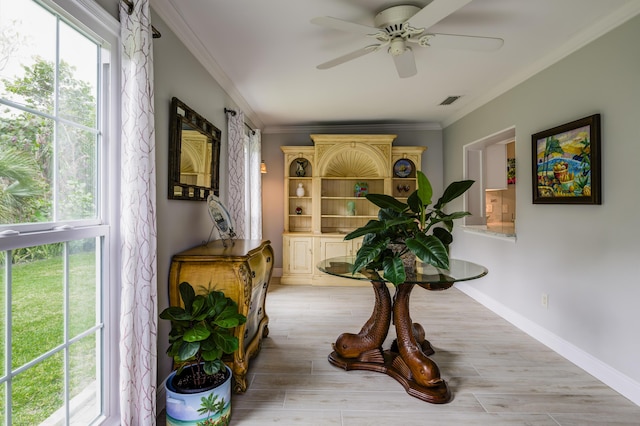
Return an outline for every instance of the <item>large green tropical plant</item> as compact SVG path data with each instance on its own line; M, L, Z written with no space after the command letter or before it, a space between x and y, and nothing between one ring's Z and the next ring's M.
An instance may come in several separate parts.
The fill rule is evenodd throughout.
M456 181L450 184L436 203L432 206L433 189L429 180L422 172L417 171L417 188L407 199L405 203L391 196L383 194L368 194L366 198L380 208L377 220L371 220L364 226L357 229L346 235L345 240L364 236L363 243L356 256L354 263L354 272L364 269L376 271L383 271L385 280L389 281L396 285L403 283L408 275L400 257L410 252L423 262L439 268L449 269L449 255L448 248L453 239L452 232L455 220L471 214L465 211L447 213L443 210L448 203L466 192L475 181L471 180Z
M206 375L214 375L224 368L222 358L224 354L230 354L237 350L239 346L238 338L232 333L234 328L246 322L246 317L238 312L238 304L220 291L212 290L205 294L196 294L192 286L187 282L182 282L178 288L185 307L173 306L167 308L160 314L160 318L171 321L171 328L169 336L170 345L166 353L180 366L177 372L178 376L189 363L195 371L194 383L200 388L206 380Z

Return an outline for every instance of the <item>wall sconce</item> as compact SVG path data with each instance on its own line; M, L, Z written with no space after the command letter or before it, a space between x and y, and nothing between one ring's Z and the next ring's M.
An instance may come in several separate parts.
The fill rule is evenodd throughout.
M267 172L267 167L264 161L262 161L260 165L260 171L262 174L266 174Z

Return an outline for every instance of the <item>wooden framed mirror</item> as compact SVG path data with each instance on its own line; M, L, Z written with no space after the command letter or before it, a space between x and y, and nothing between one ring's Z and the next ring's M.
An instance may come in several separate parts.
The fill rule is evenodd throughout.
M221 131L216 127L177 98L173 97L171 101L170 120L169 167L168 198L173 199L203 201L212 193L217 196L219 195L219 178Z

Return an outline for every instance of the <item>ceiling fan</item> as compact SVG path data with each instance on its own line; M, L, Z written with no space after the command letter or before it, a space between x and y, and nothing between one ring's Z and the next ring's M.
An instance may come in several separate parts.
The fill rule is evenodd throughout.
M376 39L379 43L366 46L357 50L318 65L317 69L328 69L346 62L380 50L386 47L388 52L393 58L399 77L404 78L411 77L417 73L414 55L410 44L415 44L421 47L440 47L458 49L491 51L499 49L505 42L500 38L434 33L426 32L429 28L472 1L473 0L434 0L422 8L412 5L397 5L384 9L375 16L373 27L326 16L312 19L312 23L329 28L363 35Z

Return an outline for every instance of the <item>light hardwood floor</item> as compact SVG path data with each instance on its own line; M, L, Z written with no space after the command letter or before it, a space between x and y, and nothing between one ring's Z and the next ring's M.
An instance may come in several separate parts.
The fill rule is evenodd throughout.
M441 292L430 292L417 288L411 294L411 319L422 324L436 352L431 358L437 363L454 396L450 403L439 405L429 404L407 395L399 383L384 374L361 371L345 371L328 364L327 357L336 338L342 332L357 333L371 314L374 297L371 287L320 287L279 285L274 279L267 298L266 311L270 318L269 337L264 340L261 352L250 362L248 391L242 395L233 395L231 424L244 426L283 425L355 426L374 425L533 425L537 426L640 425L640 407L636 405L454 288ZM396 336L390 330L385 349ZM160 413L158 424L164 425L164 413Z

